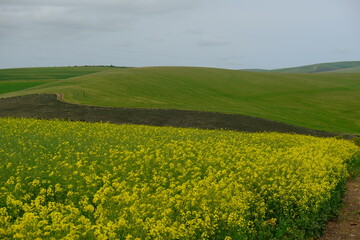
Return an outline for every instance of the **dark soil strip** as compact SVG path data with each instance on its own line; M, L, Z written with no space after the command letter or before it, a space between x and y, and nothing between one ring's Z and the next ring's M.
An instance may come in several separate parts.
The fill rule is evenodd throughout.
M270 132L293 133L325 137L330 137L344 134L319 131L304 128L269 120L253 117L241 115L217 113L213 112L189 111L181 110L159 109L123 108L103 107L82 105L65 102L61 100L61 95L49 94L37 94L17 97L0 99L0 117L21 117L47 119L61 119L92 122L106 122L124 124L122 123L161 126L187 127L205 129L221 129L250 132ZM356 136L349 134L345 134L346 138Z
M360 240L360 176L355 179L347 181L346 194L344 200L344 205L339 215L338 219L330 222L327 227L322 238L319 240Z

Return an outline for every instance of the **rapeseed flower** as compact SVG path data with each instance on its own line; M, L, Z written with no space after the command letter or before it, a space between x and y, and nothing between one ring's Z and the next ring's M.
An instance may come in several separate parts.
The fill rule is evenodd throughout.
M348 141L278 133L258 133L252 134L227 131L220 131L127 125L22 119L2 118L0 124L0 238L31 239L41 238L50 239L225 239L270 239L275 237L295 239L316 236L321 225L333 211L333 207L337 204L348 173L348 168L359 153L359 148Z

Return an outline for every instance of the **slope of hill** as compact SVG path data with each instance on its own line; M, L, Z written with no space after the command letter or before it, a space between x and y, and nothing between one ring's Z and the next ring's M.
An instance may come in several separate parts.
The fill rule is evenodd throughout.
M328 72L330 73L360 73L360 66L357 67L347 68L335 70L333 71Z
M344 62L322 63L296 67L279 69L268 70L262 69L246 69L246 71L257 72L268 72L289 73L316 73L331 72L336 73L334 72L345 73L360 73L360 61L344 61Z
M25 89L44 84L58 80L70 78L89 74L108 70L113 68L107 67L40 67L36 68L27 68L5 69L0 69L0 94L17 91Z
M108 67L86 67L83 66L79 67L48 67L26 68L2 69L0 69L0 82L9 81L28 81L37 80L35 81L44 80L48 81L64 79L103 71L108 70L114 68Z
M250 115L320 130L360 133L360 74L301 74L257 73L242 71L206 68L180 67L148 67L123 69L117 68L107 69L102 71L70 78L57 80L27 89L0 95L0 97L7 97L38 93L63 93L67 101L83 104L102 106L195 110Z

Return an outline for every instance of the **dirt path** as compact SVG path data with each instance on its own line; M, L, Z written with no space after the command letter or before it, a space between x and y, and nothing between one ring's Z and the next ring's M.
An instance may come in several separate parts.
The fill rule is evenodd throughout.
M360 175L355 179L351 180L347 183L346 190L346 194L344 200L344 206L340 213L339 217L335 220L330 222L327 227L322 238L319 240L360 240Z

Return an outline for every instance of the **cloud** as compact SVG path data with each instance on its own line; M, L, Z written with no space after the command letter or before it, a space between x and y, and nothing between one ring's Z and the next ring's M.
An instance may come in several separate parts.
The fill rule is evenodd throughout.
M245 69L256 65L265 66L260 68L275 68L321 61L325 62L327 57L331 59L345 57L350 60L358 58L359 46L359 29L357 25L360 15L355 11L359 9L359 0L325 0L298 2L279 0L266 2L262 0L229 0L223 1L209 0L54 0L0 0L0 66L49 65L80 63L87 64L90 60L110 62L115 65L144 66L142 64L161 65L233 66L243 63ZM54 58L52 60L36 62L33 56L40 53ZM228 55L234 58L220 58Z
M205 39L198 41L198 46L208 47L221 46L225 46L230 44L230 42L228 41L213 39Z
M34 35L38 34L57 35L55 36L74 34L74 35L118 31L129 29L135 21L152 15L171 14L181 11L186 11L198 7L200 3L205 1L201 0L194 4L192 0L177 0L173 1L163 0L104 0L100 1L90 0L24 0L1 0L0 5L0 32L2 36L16 32L21 32Z
M1 0L0 6L15 6L26 7L30 6L34 7L39 6L66 7L72 7L89 8L97 10L102 9L111 9L122 12L139 13L150 12L157 13L165 11L175 11L183 9L191 8L197 5L193 3L189 0L175 0L171 1L165 0L103 0L101 1L95 0L34 0ZM201 3L204 0L200 0Z
M340 55L346 55L350 53L350 51L348 49L344 48L335 48L337 49L332 49L331 52L332 53Z
M225 55L221 57L218 57L216 60L224 66L229 67L236 68L240 68L244 66L245 64L245 63L242 58L236 55L232 54L233 55Z
M196 28L190 28L192 29L187 29L183 32L186 34L191 35L201 35L203 34L203 30L199 28L195 29Z

